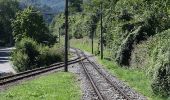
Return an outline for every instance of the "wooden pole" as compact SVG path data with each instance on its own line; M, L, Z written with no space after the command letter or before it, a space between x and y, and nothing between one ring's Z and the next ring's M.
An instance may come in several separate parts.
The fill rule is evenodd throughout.
M103 20L102 16L103 18L102 13L103 7L102 9L102 4L101 2L100 9L100 14L101 26L101 37L100 41L101 43L101 59L103 59L103 21L102 18Z
M68 72L68 0L65 0L65 62L64 60L65 64L65 72Z

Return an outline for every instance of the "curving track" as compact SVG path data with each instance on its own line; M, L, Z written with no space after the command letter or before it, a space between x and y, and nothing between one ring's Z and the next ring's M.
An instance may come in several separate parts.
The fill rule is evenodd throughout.
M78 56L78 57L82 57L86 58L86 62L81 61L80 63L84 70L96 94L99 100L132 100L132 98L128 95L120 88L119 89L118 84L113 83L107 76L100 71L98 65L97 65L89 59L90 58L86 56L81 50L75 49L73 49L77 51L76 52Z
M44 73L58 69L62 68L63 66L64 68L64 63L62 62L60 63L56 63L51 65L47 67L36 68L36 69L31 70L23 72L17 74L4 77L0 78L0 86L9 84L17 81L22 80L26 78L27 78L39 75L43 73ZM76 63L85 59L86 58L77 57L79 58L73 59L75 60L70 60L68 64L70 65Z

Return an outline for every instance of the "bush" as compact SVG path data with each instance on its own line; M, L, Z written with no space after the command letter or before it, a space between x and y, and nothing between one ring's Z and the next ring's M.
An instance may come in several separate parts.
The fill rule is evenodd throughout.
M19 71L23 71L32 69L36 67L37 57L39 55L39 51L37 49L37 44L38 46L37 41L36 43L33 39L29 38L23 38L21 41L16 44L16 49L13 51L12 56L12 60L13 64L17 69Z
M53 47L49 48L50 47L45 47L41 46L39 47L40 55L38 57L38 65L43 66L47 66L53 63L59 62L63 61L64 55L64 53L63 50L64 52L63 48L59 47L61 45L55 44Z
M131 62L134 67L142 67L142 69L145 69L147 74L150 76L151 76L152 80L151 86L153 91L156 95L166 96L170 95L170 58L170 46L169 48L170 42L170 33L169 35L170 30L166 30L166 31L159 33L151 38L150 38L146 41L145 41L138 45L137 46L134 51L133 54L132 58L132 62Z
M23 71L28 70L30 66L28 66L29 64L29 59L28 61L29 58L27 57L29 56L24 53L20 51L13 51L12 57L12 61L15 68L15 70L19 71Z
M70 41L73 37L73 35L71 34L69 34L69 39Z
M80 32L76 32L75 31L74 36L76 39L80 39L83 38L83 34L80 33Z
M47 66L53 63L60 62L58 61L63 61L63 55L64 55L62 51L64 51L58 47L60 46L54 46L50 48L41 44L39 44L32 39L30 38L23 38L21 41L16 44L16 48L12 53L12 59L11 59L16 70L20 72L21 71L32 70L30 69L38 68L43 66Z
M152 64L153 66L152 69L153 67L152 73L153 71L153 77L152 88L154 93L157 94L164 96L170 96L170 46L169 48L170 44L170 33L169 35L170 30L166 30L168 31L165 31L156 36L157 40L159 40L153 51L155 51L152 54L153 57L152 62L153 60Z
M154 93L160 95L165 96L169 96L170 94L170 48L168 52L164 54L160 53L159 57L156 61L155 68L157 70L153 71L155 72L154 74L154 78L152 84L152 88Z

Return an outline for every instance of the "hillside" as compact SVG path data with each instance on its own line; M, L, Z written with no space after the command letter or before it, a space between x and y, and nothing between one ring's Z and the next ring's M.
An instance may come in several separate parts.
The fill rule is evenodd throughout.
M49 9L51 13L52 12L59 12L64 10L64 0L20 0L20 5L24 7L25 6L30 6L31 5L36 7L40 9L41 10L45 9L44 8L44 7Z
M36 8L42 12L43 12L44 16L44 20L45 18L46 22L50 23L53 19L54 16L55 14L56 15L64 10L64 0L21 0L19 1L21 8L25 8L29 6L32 6ZM53 15L45 14L46 13L52 13Z

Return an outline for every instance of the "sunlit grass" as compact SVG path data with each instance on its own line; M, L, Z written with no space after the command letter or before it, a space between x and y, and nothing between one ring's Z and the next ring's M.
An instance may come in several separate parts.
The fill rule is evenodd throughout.
M97 56L98 59L97 60L108 69L109 69L110 72L118 78L120 79L137 91L145 96L150 100L170 100L170 97L169 99L167 98L160 97L153 94L151 87L151 81L150 77L146 75L144 71L141 69L136 69L138 68L134 69L126 68L119 67L114 61L110 61L103 59L105 60L101 60L99 56ZM86 40L82 39L80 39L82 40L71 40L71 46L74 47L75 47L88 52L91 52L91 47L90 42L83 42L88 40L84 39ZM104 53L105 57L107 56L111 56L110 53L111 52L105 51ZM98 43L95 43L95 50L96 50L97 46L96 44Z
M81 98L81 92L75 80L76 80L74 75L72 73L68 73L61 72L53 74L46 76L44 76L29 82L25 82L24 84L13 87L5 91L1 92L0 93L0 100L80 100Z
M91 53L92 51L92 46L91 39L85 38L83 39L71 39L70 42L71 47L74 47L87 51ZM97 51L98 46L96 38L94 41L94 52Z
M151 79L144 73L145 72L139 69L130 69L118 67L115 63L111 61L103 60L98 59L98 61L108 69L109 69L110 72L117 77L123 81L137 91L145 96L150 100L168 100L170 99L162 98L153 94L151 87Z

